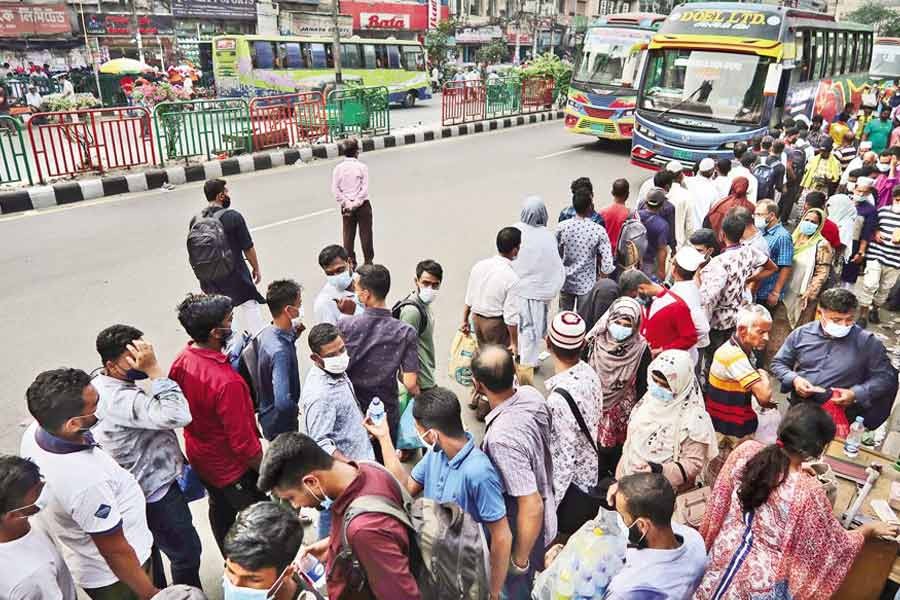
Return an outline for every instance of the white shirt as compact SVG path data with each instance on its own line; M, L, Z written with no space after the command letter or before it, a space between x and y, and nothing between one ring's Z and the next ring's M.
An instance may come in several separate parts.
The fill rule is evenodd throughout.
M342 316L349 316L340 312L335 299L352 298L356 303L356 309L354 314L360 314L363 310L354 293L348 290L341 291L329 283L327 281L314 300L313 308L314 316L316 323L328 323L335 325Z
M702 227L702 223L708 213L711 206L721 198L720 193L715 184L714 180L705 177L701 175L685 178L685 184L690 194L691 217L693 220L693 226L695 230Z
M513 269L511 261L499 255L490 258L481 260L473 266L469 278L465 298L465 304L471 307L472 312L483 317L503 317L505 324L514 326L518 324L518 309L516 296L512 291L520 279Z
M699 291L697 284L693 279L689 281L675 281L670 288L671 292L683 300L690 310L691 317L695 327L697 335L697 343L689 351L693 360L696 362L698 355L697 348L704 348L709 345L709 337L710 325L706 312L703 308Z
M743 177L747 178L749 185L747 195L748 200L755 205L757 201L757 197L758 183L757 179L750 170L741 165L733 168L732 169L729 174L732 183L736 177Z
M62 97L70 97L74 96L75 92L72 82L67 79L63 79L61 84L62 90Z
M71 575L59 551L47 533L32 520L30 531L24 537L8 542L0 543L0 565L5 565L0 582L0 599L7 600L76 600L77 596L75 585Z
M36 108L40 108L43 101L41 96L38 92L32 93L29 92L25 94L26 104L29 106Z
M644 181L640 187L634 203L631 202L631 196L625 205L631 210L637 210L637 207L641 205L650 191L656 187L654 183L654 178L652 177Z
M58 453L41 447L36 440L38 429L37 423L32 423L24 433L19 454L34 461L39 467L51 494L49 502L43 513L51 532L72 553L69 562L75 581L80 587L93 588L103 587L115 583L118 579L99 552L90 535L109 532L121 527L128 542L134 550L140 564L148 560L153 539L147 524L145 496L134 477L97 446L85 446L80 449ZM76 444L53 438L54 443L61 443L71 447Z
M723 199L729 195L732 182L730 172L728 176L724 176L720 174L712 181L718 193L718 199Z
M688 242L690 236L694 230L692 210L690 205L694 201L691 193L681 184L674 181L667 195L667 199L675 207L675 223L676 247L680 247Z

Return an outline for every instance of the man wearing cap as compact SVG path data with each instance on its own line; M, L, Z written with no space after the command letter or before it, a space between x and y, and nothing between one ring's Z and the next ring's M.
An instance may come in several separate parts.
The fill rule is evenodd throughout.
M32 84L28 86L28 91L25 95L25 100L28 107L32 109L32 112L39 112L43 101L42 96L38 93L35 85Z
M647 231L647 246L644 255L641 259L641 270L649 276L656 277L659 282L665 278L665 272L667 252L670 241L670 229L668 224L661 214L661 209L665 200L665 192L660 189L654 189L648 195L643 207L639 212L640 219Z
M705 255L691 245L686 245L679 249L675 256L672 276L674 281L670 288L671 293L684 301L690 311L690 316L697 334L697 342L689 351L694 362L698 363L700 350L708 346L710 326L708 317L702 305L698 284L694 277L696 273L707 260Z
M833 141L829 138L823 138L817 153L808 163L801 185L804 189L821 191L831 195L836 188L841 174L840 162L833 154Z
M601 383L594 369L580 359L586 332L584 320L572 311L563 311L553 318L546 341L547 348L553 359L555 374L544 383L550 393L547 400L551 415L551 437L550 447L555 500L560 533L572 534L588 519L579 517L580 490L583 495L597 484L598 472L598 458L595 448L602 401ZM579 412L590 438L581 429L575 410ZM573 485L579 490L568 491Z
M708 157L701 160L698 167L698 174L694 176L685 178L684 183L690 194L690 216L694 230L700 228L705 217L712 205L720 198L719 191L713 181L716 165L712 158Z
M645 308L641 331L648 343L653 357L666 350L677 349L687 351L694 349L698 340L698 334L691 315L691 311L685 301L672 291L652 282L641 271L628 271L621 275L619 281L621 295L637 299Z
M695 228L691 209L692 197L684 183L684 166L678 161L671 161L667 166L667 170L673 173L673 180L668 193L667 198L674 208L674 220L675 248L685 245Z
M874 168L878 161L878 154L871 151L871 141L863 141L859 143L858 154L850 162L845 169L840 180L840 184L846 184L850 173L865 166L870 166Z

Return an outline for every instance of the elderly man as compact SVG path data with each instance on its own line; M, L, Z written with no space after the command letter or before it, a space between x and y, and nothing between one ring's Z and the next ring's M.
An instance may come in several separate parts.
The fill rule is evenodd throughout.
M874 167L878 161L878 155L871 151L871 142L865 141L859 143L858 155L854 158L850 162L844 170L840 180L840 184L846 184L852 171L862 168L864 166L869 166Z
M808 399L821 403L829 399L845 411L848 421L852 421L858 416L863 416L867 429L874 429L881 425L889 415L898 387L897 372L888 357L884 344L872 333L856 325L855 320L859 302L850 290L834 288L823 293L819 299L818 320L797 328L790 334L772 362L771 372L781 383L781 392L790 392L789 399L792 404Z

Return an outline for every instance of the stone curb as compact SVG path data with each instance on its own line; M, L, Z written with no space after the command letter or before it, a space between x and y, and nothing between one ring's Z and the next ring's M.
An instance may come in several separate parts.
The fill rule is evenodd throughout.
M175 185L206 180L215 177L223 177L320 159L336 158L344 152L338 143L328 143L300 149L290 148L261 152L191 165L148 170L143 172L35 186L15 191L0 192L0 215L80 202L119 194L157 189L168 183ZM452 126L438 126L398 135L389 135L361 140L362 152L433 141L453 137L482 133L563 118L565 114L560 109L544 112L506 117Z

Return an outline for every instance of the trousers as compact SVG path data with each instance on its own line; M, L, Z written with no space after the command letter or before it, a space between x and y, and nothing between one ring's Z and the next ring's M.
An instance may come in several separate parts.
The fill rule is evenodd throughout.
M223 542L224 538L234 522L238 512L257 502L269 500L268 496L257 490L256 484L258 473L249 469L242 477L233 483L223 487L219 487L203 482L208 493L209 509L208 515L213 535L220 550L224 556Z
M159 558L159 550L169 558L171 566L172 583L188 585L202 589L199 574L201 555L201 542L192 521L191 513L186 500L178 484L173 482L168 491L161 499L147 505L147 520L154 539L154 553L152 563L152 577L155 585L159 588L167 586L162 562Z
M357 265L355 250L356 233L358 228L365 264L371 264L374 259L373 232L373 224L372 207L368 200L358 208L342 215L343 245L353 266Z

